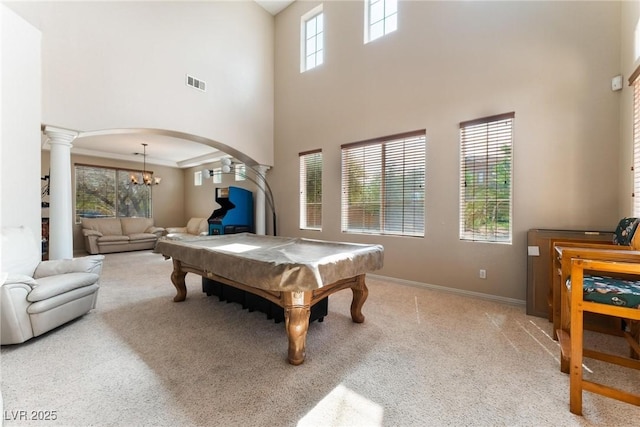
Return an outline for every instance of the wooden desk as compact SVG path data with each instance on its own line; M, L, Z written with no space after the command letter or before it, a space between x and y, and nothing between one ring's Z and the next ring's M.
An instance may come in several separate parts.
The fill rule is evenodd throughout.
M553 248L555 243L559 241L582 242L613 242L613 232L605 231L591 231L544 229L530 229L527 235L528 252L527 271L527 291L526 310L527 314L542 317L546 317L549 321L553 321L553 312L552 308L553 294L552 290L554 257Z
M165 239L158 241L155 251L173 260L172 282L178 292L173 301L184 301L187 294L185 279L186 273L194 273L262 297L282 307L285 315L285 327L288 338L288 362L294 365L303 364L305 356L305 346L311 306L332 294L343 289L352 289L353 297L350 311L352 320L357 323L363 323L362 307L368 295L368 290L365 283L365 272L383 267L383 246L331 242L270 236L264 236L242 233L228 235L195 237L189 240L174 241Z

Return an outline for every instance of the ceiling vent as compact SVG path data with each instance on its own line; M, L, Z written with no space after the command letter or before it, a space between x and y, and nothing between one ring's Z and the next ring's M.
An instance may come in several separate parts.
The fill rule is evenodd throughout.
M186 85L202 91L206 91L206 82L202 80L196 78L190 75L186 74Z

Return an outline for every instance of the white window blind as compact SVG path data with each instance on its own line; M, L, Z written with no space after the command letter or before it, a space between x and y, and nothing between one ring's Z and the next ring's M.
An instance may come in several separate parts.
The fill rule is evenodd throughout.
M513 121L516 114L512 112L460 123L460 240L512 243L512 155Z
M324 16L322 10L322 5L320 5L301 17L301 72L307 71L320 65L323 63L323 58L324 42L323 38L324 28Z
M633 217L640 217L640 77L640 67L629 77L629 84L633 86L634 95L633 120L633 204Z
M424 236L425 196L425 152L426 138L425 129L402 134L349 144L342 145L342 197L341 208L343 232L400 235L409 236Z
M321 230L322 226L322 152L318 150L299 154L300 170L300 228L304 229Z

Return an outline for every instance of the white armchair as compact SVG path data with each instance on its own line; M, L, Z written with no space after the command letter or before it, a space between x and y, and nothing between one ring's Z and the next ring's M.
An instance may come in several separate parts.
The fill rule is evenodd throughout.
M39 246L30 229L23 227L3 227L0 233L2 242L0 257L0 268L2 283L0 287L0 341L2 345L20 343L51 330L67 322L85 314L95 307L104 255L97 255L61 260L42 261Z

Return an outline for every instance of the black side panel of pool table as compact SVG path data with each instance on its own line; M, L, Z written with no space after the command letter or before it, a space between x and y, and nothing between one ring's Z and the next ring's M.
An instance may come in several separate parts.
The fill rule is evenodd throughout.
M233 302L241 304L244 309L248 309L250 312L255 311L261 312L266 314L268 319L273 319L276 324L284 321L284 309L268 300L252 293L203 277L202 280L202 289L208 296L217 295L220 301ZM321 323L328 312L328 296L311 307L310 318L310 322L317 320Z

